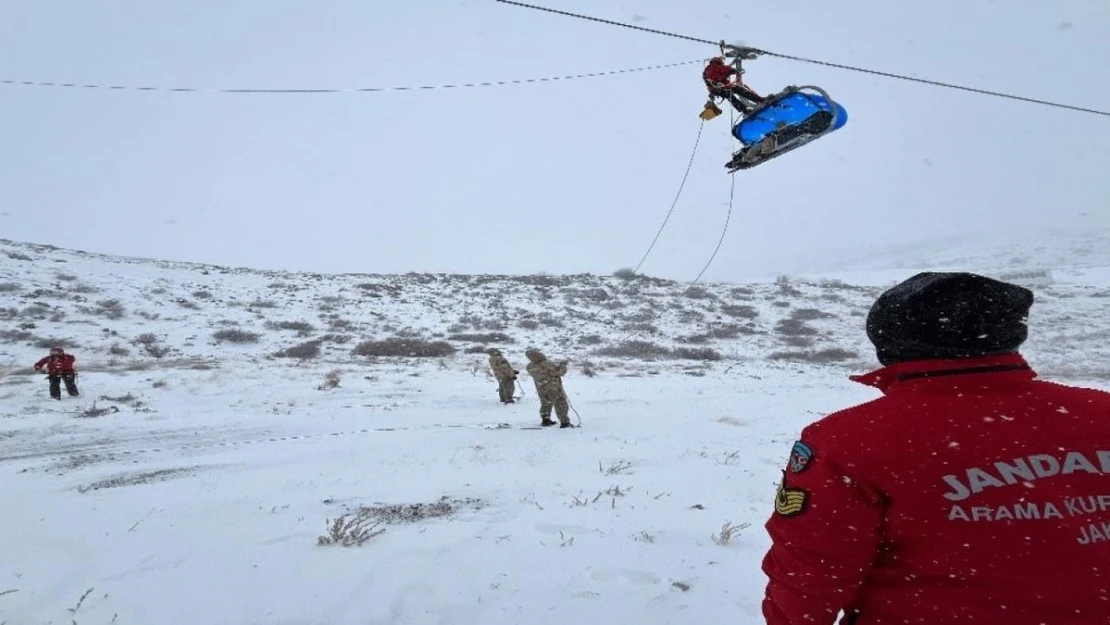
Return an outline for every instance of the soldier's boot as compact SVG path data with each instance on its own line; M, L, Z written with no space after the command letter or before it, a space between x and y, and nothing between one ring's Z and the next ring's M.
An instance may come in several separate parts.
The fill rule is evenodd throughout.
M541 426L546 427L553 426L557 423L548 417L543 417L541 421Z
M572 428L576 427L568 421L560 423L560 429L568 428Z

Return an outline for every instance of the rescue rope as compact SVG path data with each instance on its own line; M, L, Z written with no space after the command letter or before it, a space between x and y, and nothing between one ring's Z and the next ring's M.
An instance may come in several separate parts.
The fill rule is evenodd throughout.
M637 274L660 238L680 199L696 158L706 121L702 120L699 125L698 132L685 170L671 205L656 233L651 243L632 272ZM593 310L588 312L571 334L578 334L590 321L595 321L604 304L598 303Z
M633 270L634 273L638 273L640 269L655 246L670 218L680 198L685 186L694 162L703 132L705 124L703 119L700 124L695 142L686 169L671 205L663 221L657 231L654 238L638 263Z
M729 197L725 220L716 246L705 264L697 275L677 297L683 297L699 282L715 260L724 242L730 224L734 206L736 176L729 176L730 182ZM620 339L617 344L623 343L634 337L642 335L646 330L642 329L629 333ZM735 112L730 106L730 128L736 125ZM666 308L654 316L650 321L656 321L666 312Z
M1051 101L993 91L951 83L854 66L790 55L754 48L748 48L754 53L778 58L889 78L914 82L931 86L958 90L990 96L1036 104L1079 112L1110 117L1110 112ZM698 38L671 32L657 30L620 22L508 0L495 0L498 2L620 27L631 29L717 46L722 42Z
M434 85L345 88L321 89L281 88L239 89L203 88L195 87L167 87L70 83L42 81L0 80L0 85L19 87L45 87L123 91L190 93L249 94L287 94L294 95L315 94L366 93L452 89L489 87L528 84L583 79L657 70L704 63L705 58L695 60L625 69L557 76L508 80Z

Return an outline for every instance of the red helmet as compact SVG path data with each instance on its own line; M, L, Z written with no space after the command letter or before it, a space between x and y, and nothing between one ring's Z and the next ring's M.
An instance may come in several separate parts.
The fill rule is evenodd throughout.
M53 354L62 354L64 353L64 349L59 346L55 346L50 349L50 353Z
M721 65L725 63L725 61L724 57L723 57L717 56L719 57L714 57L710 60L710 64L715 65Z

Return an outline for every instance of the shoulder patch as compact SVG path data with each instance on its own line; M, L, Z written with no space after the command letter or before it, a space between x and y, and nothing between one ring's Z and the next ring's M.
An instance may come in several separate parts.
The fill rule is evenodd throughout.
M808 445L799 439L794 444L790 453L789 464L790 469L795 473L801 473L807 468L814 455L813 449Z
M780 484L776 494L775 505L775 513L784 517L791 517L800 515L806 510L809 498L809 492L801 488L787 487L785 484L785 475L783 480Z

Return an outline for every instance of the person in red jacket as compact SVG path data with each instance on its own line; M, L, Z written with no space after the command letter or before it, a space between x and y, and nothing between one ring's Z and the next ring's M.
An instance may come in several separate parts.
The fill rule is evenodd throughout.
M832 414L805 428L790 453L767 528L773 543L762 563L768 579L762 610L768 625L832 625L843 612L842 625L938 625L962 623L1021 625L1090 625L1110 623L1110 393L1041 381L1017 350L1027 337L1026 319L1034 298L1028 289L972 274L924 272L881 294L867 317L867 333L884 368L851 379L881 390L882 398Z
M764 101L764 98L741 82L740 75L737 69L726 63L725 57L713 57L703 71L702 78L711 96L715 98L728 99L734 108L743 115L748 114L758 104Z
M48 376L50 393L51 397L57 400L61 399L61 384L64 380L68 396L79 396L76 382L76 372L74 367L75 359L73 355L65 353L62 347L52 347L49 355L35 363L34 370L40 373L45 366Z

